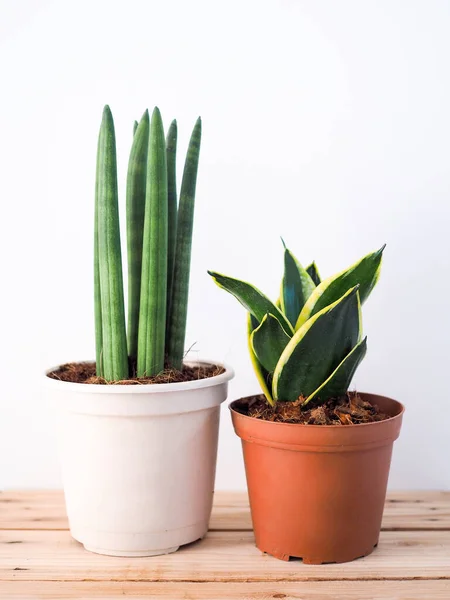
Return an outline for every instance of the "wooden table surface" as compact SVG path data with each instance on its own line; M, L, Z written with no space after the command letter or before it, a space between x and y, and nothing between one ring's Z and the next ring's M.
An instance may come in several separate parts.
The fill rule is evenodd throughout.
M148 558L113 558L88 553L70 537L61 491L0 492L0 598L15 599L116 598L127 597L146 598L222 600L226 599L369 600L450 600L450 492L412 492L390 493L386 505L379 547L369 556L347 564L305 565L299 560L284 562L263 554L255 548L246 493L216 492L209 534L204 540L184 547L174 554Z

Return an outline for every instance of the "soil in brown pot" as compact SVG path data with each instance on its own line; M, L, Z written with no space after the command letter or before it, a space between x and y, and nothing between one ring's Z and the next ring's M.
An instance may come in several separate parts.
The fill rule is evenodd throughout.
M96 375L96 367L95 363L89 362L82 362L78 363L68 363L61 366L56 370L49 373L48 377L62 381L74 383L105 385L133 385L152 384L175 383L186 382L213 377L218 375L224 372L224 368L217 365L200 364L196 366L190 366L184 365L181 371L167 368L162 372L156 376L140 378L134 377L124 380L110 382ZM130 364L130 373L136 373L135 364Z
M385 414L377 407L365 400L356 392L349 392L345 396L330 399L326 402L318 405L309 404L302 409L303 398L288 402L278 401L275 407L269 405L264 395L253 396L237 407L240 413L259 419L275 422L321 425L352 425L386 420L390 416Z

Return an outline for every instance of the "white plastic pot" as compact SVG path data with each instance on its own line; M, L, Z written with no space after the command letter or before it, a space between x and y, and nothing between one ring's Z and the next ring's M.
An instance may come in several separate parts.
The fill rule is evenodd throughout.
M175 552L179 546L201 539L207 532L213 498L220 410L220 405L227 397L228 382L234 375L233 369L224 365L225 372L215 377L182 383L146 385L95 385L63 382L46 377L47 391L58 414L58 433L64 489L71 534L89 551L114 556L149 556Z

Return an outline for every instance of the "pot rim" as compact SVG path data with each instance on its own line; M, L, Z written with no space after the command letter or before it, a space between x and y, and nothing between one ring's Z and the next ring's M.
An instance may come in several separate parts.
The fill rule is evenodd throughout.
M208 365L216 365L225 369L223 373L212 377L184 382L165 383L153 384L128 385L108 384L104 385L68 382L55 379L48 377L49 373L58 369L61 365L49 368L44 373L44 380L47 385L67 391L94 394L158 394L185 391L211 387L225 383L229 381L234 377L235 373L232 367L226 363L206 359L202 360L188 360L184 363L189 366ZM83 361L72 361L76 362L93 363L93 360Z
M314 424L292 423L275 422L262 419L258 419L244 414L236 410L233 405L241 400L252 396L248 396L234 400L228 406L229 410L240 418L253 422L258 421L266 423L270 426L277 426L287 428L307 428L311 430L315 429L320 430L342 430L343 427L352 429L355 427L371 427L396 420L397 419L402 418L405 411L405 406L400 402L387 396L379 394L373 394L369 392L357 392L362 395L374 395L381 396L399 405L400 409L398 413L388 418L381 421L375 421L367 423L352 424L347 426L337 425L318 425Z

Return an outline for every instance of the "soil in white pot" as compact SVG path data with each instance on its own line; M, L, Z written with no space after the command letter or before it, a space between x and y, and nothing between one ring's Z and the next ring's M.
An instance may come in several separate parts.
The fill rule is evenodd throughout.
M139 378L135 376L129 378L125 380L110 382L96 375L96 367L95 362L79 362L77 363L69 363L61 365L58 369L48 373L48 377L62 381L74 383L106 385L109 384L131 385L175 383L186 382L209 378L219 375L224 372L224 367L213 364L183 365L182 371L167 368L161 373L155 376ZM130 373L136 374L135 364L130 360Z

